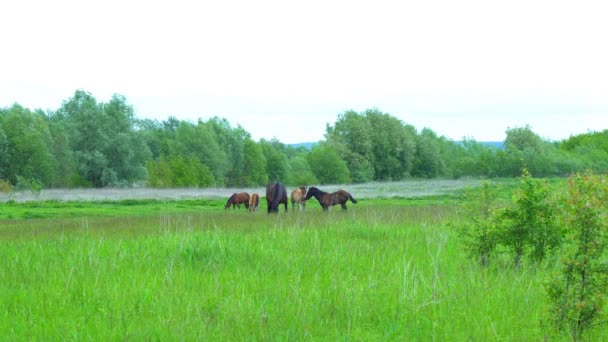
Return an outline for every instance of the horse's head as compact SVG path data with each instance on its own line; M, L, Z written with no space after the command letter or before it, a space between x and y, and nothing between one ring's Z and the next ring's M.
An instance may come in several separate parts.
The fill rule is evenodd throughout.
M226 206L225 204L225 209L229 209L231 204L234 204L236 199L237 193L233 193L235 194L231 195L227 201Z
M319 191L320 190L315 187L309 187L307 192L305 192L306 194L305 198L303 199L307 200L311 198L313 196L319 192Z

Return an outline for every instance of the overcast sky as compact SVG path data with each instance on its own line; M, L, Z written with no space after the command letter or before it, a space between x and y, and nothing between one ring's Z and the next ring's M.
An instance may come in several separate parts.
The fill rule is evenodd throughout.
M196 120L219 116L245 128L255 140L275 137L285 143L323 140L326 123L334 124L338 115L346 110L378 109L420 129L427 127L456 141L466 136L481 141L504 141L506 128L528 125L544 139L560 140L579 133L608 129L608 6L599 1L381 1L285 1L191 1L65 0L41 1L19 0L0 3L0 107L7 107L16 102L28 108L57 109L79 88L87 91L104 103L115 93L125 96L139 118Z

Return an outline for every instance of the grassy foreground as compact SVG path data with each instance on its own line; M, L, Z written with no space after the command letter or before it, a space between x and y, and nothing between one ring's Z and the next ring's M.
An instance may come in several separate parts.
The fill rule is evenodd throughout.
M483 270L464 256L455 231L448 223L457 222L460 216L456 205L439 201L420 202L393 199L362 201L341 213L338 207L323 215L317 203L310 203L304 213L293 212L268 215L263 211L253 214L244 210L224 211L220 202L201 204L206 210L183 209L178 202L115 204L123 214L108 215L91 212L55 215L47 213L43 218L0 219L0 334L2 340L123 340L206 340L210 339L289 340L533 340L558 337L541 324L546 306L542 284L550 273L549 266L516 270L500 265ZM590 330L589 339L606 339L608 333ZM146 205L161 205L148 211Z

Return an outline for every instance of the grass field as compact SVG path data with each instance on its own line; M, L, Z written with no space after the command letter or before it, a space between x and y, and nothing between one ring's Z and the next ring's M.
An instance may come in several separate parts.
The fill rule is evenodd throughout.
M542 324L546 306L543 284L554 268L552 260L538 267L526 266L516 271L504 259L483 270L465 257L453 225L460 223L459 202L458 192L422 198L364 198L342 213L337 206L325 214L313 199L304 211L267 215L263 204L260 213L223 209L224 199L159 200L10 202L2 204L0 218L0 325L1 340L227 340L515 340L567 339ZM585 336L591 340L606 340L608 333L596 329Z

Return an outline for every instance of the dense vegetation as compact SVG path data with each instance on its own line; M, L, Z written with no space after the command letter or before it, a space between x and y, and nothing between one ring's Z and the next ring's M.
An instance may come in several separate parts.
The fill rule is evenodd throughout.
M466 176L497 177L513 177L519 175L521 166L525 164L534 176L561 176L588 169L601 173L608 168L608 130L575 136L563 141L553 142L544 140L527 127L509 128L503 146L498 148L472 140L457 142L439 136L429 128L419 130L386 113L371 109L361 113L350 111L340 114L334 125L327 125L324 139L310 149L288 146L276 140L253 141L250 134L240 126L232 127L226 120L217 117L196 122L182 121L172 117L163 121L138 119L124 96L116 95L107 103L100 103L89 93L79 90L55 111L30 110L17 104L0 110L0 188L83 187L128 186L136 184L159 187L258 186L273 180L280 180L289 184L320 184L396 180L412 177L432 178L437 177L456 178Z

